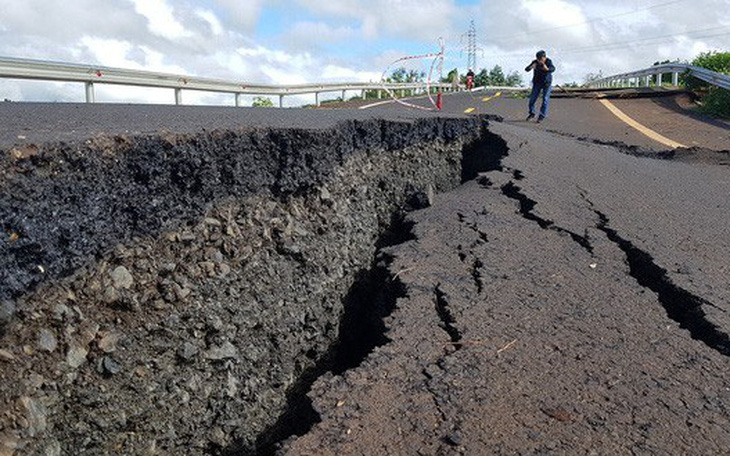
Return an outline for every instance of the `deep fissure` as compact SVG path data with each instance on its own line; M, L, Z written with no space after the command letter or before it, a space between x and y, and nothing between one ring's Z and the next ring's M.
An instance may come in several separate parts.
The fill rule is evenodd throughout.
M671 319L679 324L681 328L689 331L692 338L700 341L709 347L726 356L730 356L730 337L709 321L702 306L715 306L706 300L674 284L668 276L667 270L658 265L650 254L640 249L630 241L624 238L615 230L609 227L610 220L605 214L594 208L595 213L599 219L597 228L605 233L609 239L614 243L624 252L630 271L630 275L642 286L656 293L659 301Z
M446 295L441 289L439 284L434 288L435 302L435 308L441 322L440 325L443 330L449 335L452 345L458 350L462 348L461 339L462 341L462 336L456 325L456 320L450 308Z
M394 311L397 299L406 295L405 285L397 279L392 279L389 268L392 258L381 250L385 247L401 244L414 238L412 231L413 224L407 220L403 210L392 213L390 226L382 231L375 244L377 254L370 270L360 272L344 301L344 314L341 321L338 337L326 355L313 367L307 370L288 391L286 409L279 419L258 437L254 446L234 445L220 452L229 455L274 455L283 442L294 436L306 434L321 419L307 395L317 378L328 372L338 375L358 366L377 347L388 343L384 319ZM466 145L462 151L462 183L478 176L480 172L501 168L501 159L507 155L506 141L487 130L486 125L482 125L479 140ZM444 296L436 289L436 310L455 348L460 349L461 333L453 326L455 322ZM478 285L481 280L478 264L474 264L476 281ZM409 204L410 209L419 209ZM484 233L481 238L486 241Z
M537 223L542 229L551 230L569 235L571 239L592 255L594 250L590 241L586 236L580 235L572 231L559 226L552 221L536 215L533 211L537 203L521 191L521 188L514 184L515 183L511 181L501 187L502 193L509 198L518 201L520 214L526 219Z

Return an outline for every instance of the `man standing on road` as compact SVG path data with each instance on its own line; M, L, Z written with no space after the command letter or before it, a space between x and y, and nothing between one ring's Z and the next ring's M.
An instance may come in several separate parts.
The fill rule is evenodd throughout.
M474 72L470 67L466 75L466 84L467 90L471 90L474 88L475 74Z
M535 117L535 104L542 91L542 103L538 119L538 123L547 118L551 91L552 79L552 74L555 70L555 67L550 59L546 55L546 51L542 50L536 53L536 59L529 65L525 68L525 72L534 71L532 83L532 90L529 101L529 114L527 118L528 121Z

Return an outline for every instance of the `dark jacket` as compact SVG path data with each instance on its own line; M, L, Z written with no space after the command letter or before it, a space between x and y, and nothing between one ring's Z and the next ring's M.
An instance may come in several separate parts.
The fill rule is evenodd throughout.
M533 60L525 69L525 71L529 71L533 69L534 64L534 73L532 83L539 85L552 85L552 74L556 69L552 61L548 58L545 63L549 71L546 71L540 67L537 66L537 60Z

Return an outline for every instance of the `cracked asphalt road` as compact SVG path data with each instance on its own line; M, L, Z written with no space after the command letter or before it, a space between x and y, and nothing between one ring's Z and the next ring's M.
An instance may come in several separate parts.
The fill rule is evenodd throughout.
M318 378L309 394L321 419L306 435L288 440L278 450L284 454L338 455L343 454L726 454L730 444L730 373L727 337L730 332L730 288L728 284L730 241L730 167L709 163L638 158L590 140L615 141L654 150L663 149L611 117L605 109L587 100L555 100L550 122L539 126L519 121L526 101L502 99L483 104L478 113L499 113L509 121L490 124L490 131L504 139L508 154L500 166L452 192L437 196L431 208L411 214L415 240L385 249L393 257L390 274L407 292L386 320L388 343L375 349L359 367ZM53 140L80 140L96 134L142 134L165 129L182 133L211 129L261 126L323 128L341 120L380 117L406 120L428 115L385 107L367 111L239 110L229 108L15 105L0 105L1 146ZM683 126L680 139L712 149L722 148L728 127L695 119ZM664 134L671 133L677 122L654 123L655 109L670 109L633 101L617 104ZM469 95L448 96L450 115L458 115L475 100ZM576 141L569 136L586 136L588 141Z
M415 239L387 250L394 258L390 274L405 285L407 292L387 321L389 343L376 349L360 366L339 376L327 375L317 381L309 394L322 419L308 434L285 443L281 454L719 454L726 454L730 443L730 361L728 347L730 296L727 273L730 172L727 167L656 160L625 155L610 147L577 142L564 137L504 124L492 124L489 130L503 137L509 149L500 169L493 170L447 194L437 196L435 206L412 214Z

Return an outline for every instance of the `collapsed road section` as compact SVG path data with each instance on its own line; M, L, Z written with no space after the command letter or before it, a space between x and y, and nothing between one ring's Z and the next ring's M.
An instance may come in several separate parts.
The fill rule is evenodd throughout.
M463 180L464 166L475 167L490 160L487 118L431 118L407 122L373 120L344 122L329 130L261 129L178 135L100 137L83 143L57 143L6 149L1 156L0 319L0 454L214 454L226 451L252 452L268 444L303 378L325 365L333 345L348 338L340 326L346 306L367 305L357 285L367 275L378 247L388 244L403 211L426 206L434 193L454 188Z
M730 238L718 236L715 243L705 247L666 242L676 235L677 217L692 217L693 222L680 235L699 239L714 227L697 224L703 212L727 227L727 204L712 200L713 191L723 198L730 183L726 167L678 163L628 156L618 149L586 144L549 134L532 133L506 123L491 125L490 131L502 139L493 143L489 172L439 196L431 207L408 214L413 239L388 248L390 277L398 280L405 291L384 323L389 342L377 348L358 366L339 375L326 374L312 384L310 399L321 420L308 433L281 443L280 454L334 456L372 454L485 455L662 454L725 455L730 444L730 358L727 352L727 281L712 277L726 266L726 261L712 261L727 254ZM686 258L701 262L702 271L682 270L671 266ZM683 200L667 190L682 186Z

